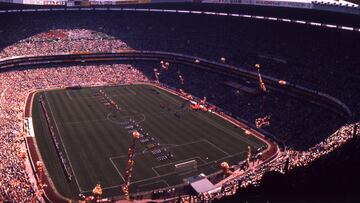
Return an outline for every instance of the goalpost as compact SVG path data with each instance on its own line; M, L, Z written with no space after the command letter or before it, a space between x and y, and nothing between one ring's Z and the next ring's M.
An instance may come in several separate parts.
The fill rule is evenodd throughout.
M192 160L188 161L180 163L173 165L175 166L175 170L176 172L180 172L192 169L197 169L197 161L195 160Z

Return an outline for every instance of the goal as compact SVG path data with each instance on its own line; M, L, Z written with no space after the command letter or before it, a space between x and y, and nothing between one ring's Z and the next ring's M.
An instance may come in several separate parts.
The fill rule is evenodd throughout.
M195 160L191 160L189 161L188 161L180 163L174 165L175 167L175 171L178 172L185 171L193 169L196 169L197 167L197 161Z

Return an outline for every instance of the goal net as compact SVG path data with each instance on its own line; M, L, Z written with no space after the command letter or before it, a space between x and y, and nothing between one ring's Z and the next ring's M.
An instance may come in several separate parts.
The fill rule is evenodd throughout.
M193 169L196 169L197 167L197 161L195 160L191 160L189 161L188 161L180 163L174 165L175 167L175 171L178 172L185 171Z

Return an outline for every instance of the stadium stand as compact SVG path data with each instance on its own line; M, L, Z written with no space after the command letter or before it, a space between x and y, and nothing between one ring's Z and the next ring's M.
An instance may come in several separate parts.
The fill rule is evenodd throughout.
M0 20L0 59L25 55L48 55L73 52L113 52L123 50L150 50L176 52L218 61L222 57L226 58L226 63L252 71L255 63L260 63L264 74L302 85L315 90L324 92L341 100L351 109L352 117L344 117L303 100L299 100L280 93L274 92L266 96L255 95L224 85L225 80L251 87L258 87L255 83L194 68L171 64L170 71L160 76L160 82L172 87L185 89L190 93L200 98L206 96L210 102L229 114L244 121L254 127L254 120L261 116L272 114L271 126L264 128L274 140L293 150L306 150L326 139L338 129L348 123L358 121L360 110L360 71L357 67L360 62L359 52L360 46L360 33L306 25L250 19L242 19L229 17L186 14L98 11L85 12L79 11L68 12L57 11L38 13L2 13ZM115 72L122 73L118 75L116 82L121 81L125 83L154 80L153 68L159 63L133 63L133 68L129 70L124 65L82 66L58 67L50 68L36 67L27 70L1 71L1 111L2 119L0 152L1 150L0 200L7 201L11 200L28 202L35 201L35 195L24 169L23 160L24 153L20 153L23 137L18 138L24 99L22 94L34 88L41 88L64 84L88 84L96 82L115 82L108 77ZM360 26L358 19L351 15L322 13L313 11L289 10L282 8L271 9L259 7L255 12L271 16L281 15L291 18L316 19L320 21ZM216 11L227 9L232 12L254 13L254 9L245 6L233 7L207 5L173 4L168 7L200 9ZM343 153L348 154L357 146L358 140L346 146ZM185 79L183 86L176 79L179 70ZM294 183L298 176L295 171L287 175ZM102 78L97 77L102 74Z

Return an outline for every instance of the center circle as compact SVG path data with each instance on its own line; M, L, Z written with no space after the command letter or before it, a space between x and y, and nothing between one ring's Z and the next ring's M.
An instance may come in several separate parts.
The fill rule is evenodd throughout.
M107 120L109 120L109 121L117 124L124 125L128 124L131 119L137 123L143 122L145 119L145 115L134 111L118 110L110 112L107 116Z

